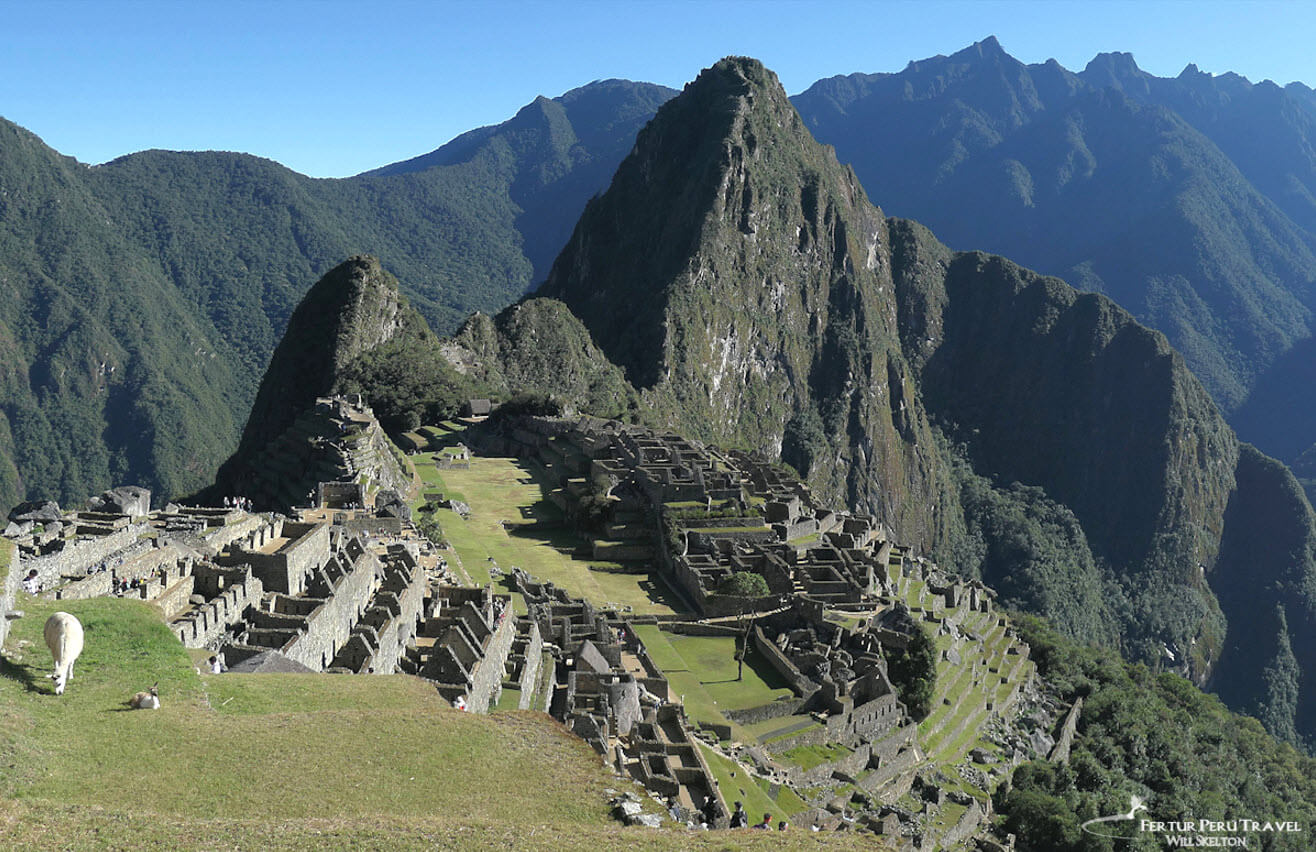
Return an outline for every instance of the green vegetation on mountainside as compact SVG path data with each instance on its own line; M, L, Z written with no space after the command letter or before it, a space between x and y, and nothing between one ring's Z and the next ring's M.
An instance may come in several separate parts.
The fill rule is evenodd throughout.
M816 423L824 444L806 457L785 457L819 489L825 500L863 508L879 507L900 538L926 548L946 534L951 515L926 509L953 503L952 486L938 459L917 449L932 444L932 434L899 343L886 268L874 262L882 252L882 219L850 172L810 138L773 74L753 60L731 58L704 71L645 128L606 193L591 201L539 294L562 300L589 330L601 350L642 392L646 420L703 440L764 451L778 459L792 422Z
M316 284L297 307L264 376L238 449L215 477L223 493L242 492L247 474L260 465L259 454L314 405L317 398L334 394L360 394L385 428L398 433L416 427L424 420L439 420L457 415L462 403L484 389L456 371L440 352L438 340L400 292L396 280L372 257L356 256L335 267Z
M117 226L112 209L87 187L87 169L70 159L60 157L29 133L0 119L0 282L5 292L0 307L0 504L7 507L28 496L77 502L112 485L133 481L175 495L208 478L237 429L246 405L243 381L230 370L236 352L205 316L198 315L159 267L149 262Z
M125 481L142 484L165 500L196 490L234 447L264 367L301 293L345 257L365 252L381 257L406 284L412 303L436 328L449 333L472 311L494 312L520 296L546 269L586 199L604 185L649 113L672 91L646 84L606 80L530 106L508 123L475 131L439 150L433 162L340 180L314 180L260 158L234 153L146 151L91 168L59 155L26 131L0 119L0 277L9 294L0 307L0 397L0 504L8 506L27 498L55 498L69 503Z
M917 224L881 217L850 173L808 135L771 73L750 59L727 59L708 69L646 127L606 193L591 202L540 293L563 300L642 394L641 419L706 440L756 449L799 468L823 500L874 512L908 543L955 570L1001 580L1010 600L1051 616L1075 636L1117 643L1133 658L1174 668L1205 683L1231 631L1249 631L1249 612L1272 612L1277 577L1316 578L1316 557L1264 549L1220 551L1224 536L1244 541L1259 531L1259 512L1289 537L1309 536L1316 526L1276 479L1262 482L1241 497L1252 509L1225 511L1235 496L1239 443L1206 393L1162 335L1142 327L1111 301L982 253L953 253ZM1227 622L1211 579L1244 571L1260 578L1268 603L1258 610L1224 604L1236 617ZM1272 706L1264 668L1232 671L1242 697ZM1316 678L1307 676L1282 715L1298 724L1316 689ZM1289 643L1302 672L1316 664L1316 648L1301 638ZM938 430L962 449L967 465L953 456Z
M1302 834L1251 835L1249 840L1261 848L1290 851L1309 848L1311 830L1316 824L1316 761L1271 738L1256 720L1231 713L1214 697L1203 693L1175 674L1154 674L1144 666L1127 664L1110 651L1081 646L1062 637L1038 619L1022 617L1015 620L1048 684L1064 701L1084 700L1069 763L1058 765L1036 760L1015 770L1012 789L998 794L996 804L1006 830L1016 833L1021 849L1084 850L1113 848L1078 827L1084 820L1127 812L1131 794L1147 800L1142 818L1153 820L1297 820ZM1145 832L1131 843L1114 848L1162 849L1161 837Z
M539 393L595 416L623 418L636 409L639 399L618 368L604 357L581 322L561 303L551 299L533 298L517 303L491 318L484 314L474 314L444 346L445 355L457 368L504 400L518 393Z

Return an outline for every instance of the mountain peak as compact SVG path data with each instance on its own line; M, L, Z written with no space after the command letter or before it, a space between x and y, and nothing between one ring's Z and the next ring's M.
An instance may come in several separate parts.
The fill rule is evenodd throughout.
M1126 52L1105 52L1096 54L1084 69L1083 74L1096 73L1108 73L1117 77L1124 77L1141 74L1141 70L1137 64L1132 53Z
M1135 96L1145 94L1149 83L1149 75L1140 69L1136 63L1132 54L1125 52L1108 52L1097 54L1078 75L1081 80L1099 89L1109 88L1125 92Z
M388 342L406 326L423 323L399 291L396 279L374 257L359 254L340 263L314 284L291 315L284 337L276 348L259 389L238 453L251 452L282 432L300 412L311 406L316 398L330 393L343 366L356 356Z
M1011 58L993 34L988 37L969 46L951 55L950 59L966 62L971 62L985 60L998 60Z
M780 89L781 85L776 75L765 67L758 59L742 56L728 56L702 71L694 80L686 85L685 92L697 92L703 90L710 90L724 94L744 95L756 90Z
M728 250L740 237L750 237L766 222L757 211L769 199L802 193L797 185L768 190L767 180L796 180L806 161L815 171L824 168L822 148L809 136L775 74L750 57L727 57L705 69L675 98L663 105L637 138L634 150L619 168L607 193L591 202L540 292L564 300L589 327L601 349L640 387L652 386L663 376L667 334L661 322L670 294L693 287L689 269L710 251ZM832 158L834 174L847 174Z

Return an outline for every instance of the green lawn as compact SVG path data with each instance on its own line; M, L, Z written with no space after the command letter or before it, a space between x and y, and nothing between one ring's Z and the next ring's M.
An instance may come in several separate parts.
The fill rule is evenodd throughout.
M703 744L699 744L705 760L718 784L719 790L729 810L734 808L736 800L741 802L751 817L751 824L760 820L765 812L774 814L774 820L787 819L807 809L808 805L788 788L782 787L774 801L756 778L748 774L743 767Z
M852 750L841 744L830 743L821 745L807 746L800 746L783 752L778 756L806 770L812 769L825 763L832 763L852 753Z
M250 820L333 818L438 818L457 813L463 822L492 824L513 817L527 824L607 825L604 787L617 785L588 747L543 715L518 713L481 716L453 711L427 683L407 676L287 675L198 675L189 656L148 604L118 599L57 602L24 599L27 616L14 624L0 678L1 791L25 804L53 803L104 808L117 812ZM46 677L51 662L40 635L44 618L59 605L79 616L86 630L86 645L65 695L56 698ZM158 681L163 709L136 712L125 709L126 698ZM506 785L509 771L524 783Z
M405 676L197 674L190 653L179 645L151 605L122 599L51 602L22 597L18 606L28 614L14 624L0 672L0 848L93 850L138 848L302 850L495 849L594 850L639 847L658 850L872 848L872 839L844 834L694 833L672 826L659 830L623 827L609 816L606 790L633 789L609 772L590 748L542 713L513 712L484 716L453 711L425 681ZM44 620L58 605L80 617L86 631L86 646L65 695L56 698L46 677L51 662L40 635ZM158 681L163 704L159 711L128 711L123 706L133 692ZM772 811L795 812L798 800L784 793ZM769 806L770 799L747 792L744 800ZM658 807L642 795L646 810Z
M752 742L757 740L747 729L727 719L723 711L744 709L761 705L793 694L771 667L754 651L747 658L742 680L736 680L735 637L700 637L668 633L653 625L637 625L636 630L650 656L667 677L672 690L685 705L687 713L693 721L731 725L733 739Z
M636 613L670 614L687 610L661 579L644 574L613 573L603 569L621 567L614 563L575 558L572 552L583 543L574 533L562 528L528 528L534 521L552 525L561 519L560 510L547 499L540 469L517 459L476 457L469 470L453 469L437 471L419 455L416 462L428 484L471 505L472 515L466 520L447 510L440 510L439 517L444 532L474 583L489 583L488 569L490 556L504 572L518 566L541 580L550 580L573 594L599 604L630 605Z

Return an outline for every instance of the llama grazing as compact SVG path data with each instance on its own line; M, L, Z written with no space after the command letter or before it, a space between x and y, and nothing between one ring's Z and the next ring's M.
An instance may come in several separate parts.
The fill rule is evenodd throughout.
M67 683L71 678L74 663L83 650L84 642L84 630L77 618L68 613L60 611L51 615L44 625L44 638L52 654L54 662L54 673L50 676L55 682L55 695L61 695L64 691Z
M161 705L158 696L157 684L152 686L149 691L141 692L137 692L129 702L131 709L159 709Z

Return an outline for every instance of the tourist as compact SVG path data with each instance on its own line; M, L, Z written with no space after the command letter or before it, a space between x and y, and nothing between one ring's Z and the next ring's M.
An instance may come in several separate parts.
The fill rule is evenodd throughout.
M23 580L22 585L23 589L27 594L34 595L38 594L41 590L41 585L36 569L31 569Z
M772 830L773 827L772 822L772 817L771 813L765 813L762 822L754 826L753 829L766 830Z
M778 823L778 831L786 831L788 827L788 821L783 820Z
M710 795L705 801L701 811L705 827L710 828L716 826L717 810L718 810L716 797Z
M748 816L741 802L737 801L735 804L735 809L731 817L729 827L733 829L744 828L748 826Z
M217 655L212 655L208 661L211 674L221 674L224 670L223 663Z

